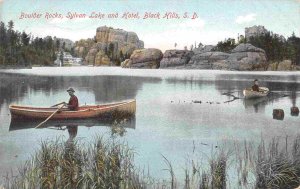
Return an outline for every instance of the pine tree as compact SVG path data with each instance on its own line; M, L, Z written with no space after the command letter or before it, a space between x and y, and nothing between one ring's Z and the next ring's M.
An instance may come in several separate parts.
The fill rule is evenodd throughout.
M30 35L26 34L23 30L21 37L22 45L27 46L29 45L30 39Z

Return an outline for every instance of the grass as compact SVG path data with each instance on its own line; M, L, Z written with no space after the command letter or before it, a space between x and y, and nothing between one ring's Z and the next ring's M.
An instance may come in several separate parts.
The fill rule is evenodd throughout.
M273 139L270 143L268 147L266 147L264 141L262 141L258 148L255 173L256 177L256 188L278 188L282 189L287 188L295 188L299 186L300 180L300 173L299 175L300 166L299 162L300 158L300 149L298 148L300 143L300 139L298 136L292 143L293 148L288 148L289 144L288 143L288 139L287 137L283 146L281 140L277 139Z
M26 162L22 169L20 169L18 177L7 178L5 188L60 188L101 188L105 189L110 188L140 188L144 185L140 181L137 171L134 169L133 160L133 151L126 144L115 141L106 140L102 137L96 137L94 144L86 144L73 141L69 141L65 143L61 140L51 141L46 141L42 142L40 151L36 153L31 160Z
M135 152L124 142L120 142L115 136L108 138L101 136L96 136L92 143L87 144L82 141L77 141L69 140L65 142L61 139L41 142L41 148L35 155L20 168L17 176L7 176L4 188L9 189L22 189L43 188L47 189L58 188L84 188L115 189L140 189L144 188L163 189L174 189L178 188L191 189L214 189L237 188L278 189L295 188L300 185L300 135L292 140L288 138L275 138L268 143L263 140L257 145L245 141L244 144L235 145L234 150L219 146L204 163L199 163L200 157L190 156L196 158L188 160L184 172L184 178L177 179L176 174L171 162L166 157L162 155L162 159L165 163L165 169L169 174L171 178L167 181L161 181L152 178L149 172L146 175L144 170L139 170L134 163L134 156ZM231 167L235 167L235 173L238 178L237 183L233 183L228 175L228 171L232 171ZM113 129L120 127L120 122ZM193 153L197 151L194 146ZM233 165L229 162L235 162Z

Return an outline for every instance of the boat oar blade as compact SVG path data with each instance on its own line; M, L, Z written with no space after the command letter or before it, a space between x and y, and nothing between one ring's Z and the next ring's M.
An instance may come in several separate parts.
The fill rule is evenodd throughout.
M36 128L38 128L39 127L45 123L51 118L65 106L66 105L63 105L61 106L55 111L45 120L35 127Z

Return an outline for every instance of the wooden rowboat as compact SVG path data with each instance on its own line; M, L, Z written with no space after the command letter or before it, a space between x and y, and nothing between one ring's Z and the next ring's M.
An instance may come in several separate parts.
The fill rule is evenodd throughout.
M68 109L64 108L53 116L50 120L57 120L78 119L97 118L110 119L115 118L117 119L121 117L127 117L135 114L136 110L136 100L127 100L129 101L99 105L90 105L80 106L78 111L69 111ZM53 108L25 106L11 105L9 107L11 114L12 119L38 120L42 120L47 118L53 113L57 110L57 108Z
M255 91L254 92L251 88L245 89L243 90L243 94L246 99L255 98L264 97L268 95L269 91L269 89L265 87L259 87L259 92Z

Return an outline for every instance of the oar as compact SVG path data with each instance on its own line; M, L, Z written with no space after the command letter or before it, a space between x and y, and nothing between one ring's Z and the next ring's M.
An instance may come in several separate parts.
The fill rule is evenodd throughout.
M50 107L55 107L59 105L64 104L66 102L63 102L56 104Z
M63 105L60 107L54 112L45 120L35 127L36 128L37 128L44 124L45 123L51 118L60 110L66 105Z

